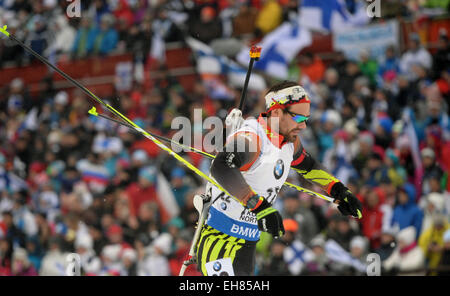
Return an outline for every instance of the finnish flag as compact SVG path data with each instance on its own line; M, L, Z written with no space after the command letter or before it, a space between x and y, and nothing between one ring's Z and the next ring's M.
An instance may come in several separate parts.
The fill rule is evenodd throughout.
M347 265L354 267L357 271L363 272L366 270L367 266L362 262L356 258L352 257L351 254L344 249L335 241L331 239L328 239L325 245L325 251L329 259L342 264Z
M312 44L312 37L310 31L297 23L298 22L285 22L276 29L264 37L262 42L258 45L262 47L260 60L254 64L254 69L260 70L273 77L281 79L288 79L288 67L291 62L303 48L304 48ZM248 53L250 48L243 48L238 54L236 58L239 63L243 65L248 65L250 58Z
M353 27L364 25L368 23L370 19L366 11L366 4L362 2L357 2L354 13L352 14L348 11L344 0L303 0L299 12L300 24L312 30L327 32L338 32Z
M218 54L209 46L193 38L190 37L186 38L186 42L195 53L196 59L196 69L199 74L223 75L227 77L228 84L233 87L242 88L246 77L246 69L232 60L224 56ZM253 73L250 78L248 86L248 90L263 91L267 86L262 76L255 73ZM214 87L216 92L225 89L216 83ZM230 94L233 99L235 94ZM248 49L247 51L247 57L248 55Z

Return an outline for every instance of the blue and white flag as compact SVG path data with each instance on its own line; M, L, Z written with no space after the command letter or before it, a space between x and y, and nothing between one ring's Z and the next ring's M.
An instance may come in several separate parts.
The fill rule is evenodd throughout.
M356 258L352 257L350 253L349 253L344 249L335 241L331 239L329 239L325 244L325 251L328 258L336 262L338 262L342 264L354 267L357 271L364 272L366 269L366 265Z
M295 22L285 22L276 29L264 37L262 41L258 46L262 47L260 59L254 65L254 69L264 71L269 75L281 79L288 79L288 67L291 62L303 48L309 46L312 42L312 36L309 30ZM245 48L237 54L237 61L243 65L248 65L250 59L249 54L249 48Z
M33 131L37 130L39 122L38 121L38 109L37 107L33 107L27 114L24 118L19 128L18 127L18 132L20 133L24 130L28 130Z
M196 68L198 73L201 74L222 75L227 76L228 84L233 87L243 87L247 70L242 66L224 56L216 54L211 47L193 38L190 37L186 39L187 43L195 53L197 63ZM250 90L260 91L266 89L266 85L263 76L253 73L250 77L248 88ZM214 93L225 95L227 91L225 86L215 84L215 88ZM233 99L235 94L230 94ZM248 57L248 50L247 55Z
M152 37L152 43L150 51L150 56L154 59L159 61L162 63L166 61L166 48L164 40L160 33L154 33Z
M19 191L28 189L28 185L25 180L24 180L18 176L13 173L6 170L2 167L0 167L0 192L4 191L10 193L18 192Z
M352 14L348 11L344 0L303 0L300 9L299 14L300 24L310 29L325 32L335 32L344 30L353 27L364 25L369 22L369 17L366 11L366 5L363 1L356 4L355 12Z
M299 240L295 240L292 244L285 248L283 254L283 258L287 265L289 270L292 275L299 275L303 270L308 262L312 261L315 257L314 253L308 248Z

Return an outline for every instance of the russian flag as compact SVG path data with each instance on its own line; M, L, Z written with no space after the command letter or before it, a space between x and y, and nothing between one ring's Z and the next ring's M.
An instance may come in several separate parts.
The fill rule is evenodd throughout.
M81 173L82 179L88 185L91 190L97 192L101 193L105 189L108 184L110 176L108 170L104 166L91 163L86 160L82 160L77 163L76 168Z
M421 196L422 189L423 167L422 160L419 148L419 141L416 130L414 124L413 112L411 108L406 108L403 112L402 116L402 120L404 124L403 129L403 133L410 141L411 153L415 169L414 176L414 184L416 189L419 194L418 196Z
M162 223L164 224L168 222L173 218L178 216L181 211L177 203L170 184L168 180L164 176L162 173L157 173L157 195L161 209L163 213L161 213L162 219Z

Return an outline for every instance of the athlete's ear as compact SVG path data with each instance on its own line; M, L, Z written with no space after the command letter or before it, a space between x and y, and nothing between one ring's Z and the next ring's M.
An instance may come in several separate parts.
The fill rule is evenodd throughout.
M277 117L281 118L283 116L283 112L282 109L275 109L271 111L271 117Z

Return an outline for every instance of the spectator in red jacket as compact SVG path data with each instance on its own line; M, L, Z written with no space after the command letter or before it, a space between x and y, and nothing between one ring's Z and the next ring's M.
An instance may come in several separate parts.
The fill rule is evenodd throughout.
M363 212L364 214L361 220L361 224L362 232L369 240L370 246L373 250L379 248L380 244L380 240L382 228L383 218L383 213L380 208L380 205L384 203L385 193L379 188L375 188L368 192L364 199L363 204Z
M128 26L131 26L134 22L134 16L132 11L127 1L125 0L119 0L119 1L116 8L113 13L114 15L118 20L121 19L125 20Z
M308 52L301 56L300 57L300 63L299 67L301 71L301 74L304 75L308 76L311 82L316 83L322 80L323 79L326 68L322 60L318 56L313 54L313 53Z
M130 203L130 212L132 216L136 216L142 203L149 201L157 201L157 196L155 184L156 182L156 169L152 166L147 166L140 169L138 175L138 182L130 184L126 190Z
M181 231L175 241L176 249L172 257L169 261L170 271L171 269L171 275L176 276L178 275L182 265L184 261L187 257L189 253L190 245L192 238L193 234L189 231L185 229L185 230ZM200 276L201 274L197 269L197 265L192 265L188 267L184 275L187 276Z

